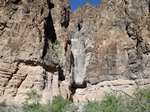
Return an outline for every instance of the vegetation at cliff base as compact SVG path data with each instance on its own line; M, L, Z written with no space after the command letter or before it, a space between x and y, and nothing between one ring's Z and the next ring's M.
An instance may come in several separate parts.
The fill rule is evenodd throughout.
M150 112L150 88L146 88L144 89L140 89L135 92L133 96L127 95L123 95L107 94L101 102L89 102L85 107L85 112Z
M54 97L51 107L52 108L52 112L65 112L65 110L64 110L66 105L69 105L71 103L69 101L64 99L63 97L59 96L55 97Z
M0 106L0 112L150 112L150 88L146 88L144 89L137 89L135 93L131 96L126 94L118 94L110 93L105 96L102 101L98 102L99 101L88 102L81 106L80 104L76 105L73 103L69 102L69 101L64 99L63 97L59 96L54 97L52 103L43 104L43 105L39 102L41 97L42 96L36 93L38 92L34 91L30 91L32 92L27 94L28 96L26 101L22 107L11 106L7 106L5 103L1 103ZM82 107L82 109L78 108L81 107Z
M122 109L123 106L121 102L121 97L116 96L111 94L109 94L105 96L104 99L100 102L90 102L87 104L85 108L86 108L86 112L124 112L122 111L123 107Z
M36 93L38 92L34 91L32 91L26 95L28 96L28 97L23 107L24 112L65 112L64 109L67 104L68 106L70 102L69 101L64 99L63 97L59 96L54 97L52 101L52 103L50 103L50 102L44 105L40 104L40 102L39 102L41 97L42 96Z

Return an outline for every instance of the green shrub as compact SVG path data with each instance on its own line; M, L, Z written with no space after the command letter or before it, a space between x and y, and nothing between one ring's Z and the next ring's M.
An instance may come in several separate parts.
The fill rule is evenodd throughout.
M39 94L38 93L36 90L30 90L32 91L26 94L27 96L25 104L26 103L38 104L41 98L41 95Z
M150 102L150 88L145 88L141 89L137 89L136 93L135 91L135 96L141 99L145 100L149 100Z
M111 94L107 94L101 102L89 102L85 108L86 108L86 112L121 112L121 111L123 107L122 103L121 102L121 97L120 96L116 96Z
M119 96L111 94L107 94L101 102L89 102L85 107L86 112L150 112L150 88L146 88L144 89L139 89L135 92L133 96L127 95L123 95Z
M85 107L85 111L88 112L99 112L100 108L100 106L99 102L89 102Z
M23 106L23 110L26 112L44 112L42 106L39 102L39 101L41 97L42 96L38 94L36 90L32 90L31 92L27 93L27 97L25 102Z
M23 109L24 109L24 112L48 112L50 111L46 109L43 105L39 104L27 104L29 105L25 105Z
M145 88L143 89L138 89L134 94L134 98L130 99L129 99L126 101L127 103L126 102L127 106L126 104L127 110L129 112L150 112L150 88Z
M69 105L71 103L69 101L64 99L63 97L59 96L56 97L55 96L52 102L51 109L52 107L52 112L64 112L65 108L65 106Z
M106 95L100 104L101 109L99 109L103 112L121 112L123 108L122 101L122 97L121 96L117 96L109 94L107 95Z
M60 43L57 39L56 41L52 43L52 48L54 49L58 49L60 47Z
M77 110L79 109L79 105L75 105L74 103L70 103L70 104L65 106L65 108L63 109L63 112L78 112ZM80 111L79 111L80 112ZM82 111L81 111L82 112Z
M3 103L0 103L0 112L23 112L22 108L20 107L19 107L12 105L6 105L4 101Z
M30 91L32 92L27 93L27 98L25 103L24 104L23 108L24 112L50 112L50 107L49 109L50 105L51 104L43 105L39 103L41 102L39 102L41 98L41 95L36 92L38 91L34 90Z
M58 96L54 97L53 101L51 102L53 103L50 103L43 105L39 103L41 95L37 94L37 92L35 91L31 91L31 93L28 93L27 96L28 96L27 100L24 105L23 108L24 112L65 112L65 106L69 105L71 103L63 98L64 97Z
M81 111L88 112L150 112L150 88L146 88L144 89L137 89L133 96L127 95L128 94L121 95L107 94L103 99L101 102L88 102L87 105L85 105L83 110ZM14 106L9 106L4 103L1 103L0 106L0 112L77 112L77 111L81 105L75 105L67 100L60 96L56 96L52 101L52 103L50 103L43 105L39 103L41 96L35 91L31 91L31 92L27 94L27 101L24 103L23 108L18 107Z

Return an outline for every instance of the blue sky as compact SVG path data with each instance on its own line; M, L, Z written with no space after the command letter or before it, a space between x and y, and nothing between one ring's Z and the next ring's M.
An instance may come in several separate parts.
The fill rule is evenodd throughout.
M96 6L100 4L101 0L69 0L71 7L71 8L74 12L78 7L84 6L83 5L88 2L89 3L93 5L94 6Z

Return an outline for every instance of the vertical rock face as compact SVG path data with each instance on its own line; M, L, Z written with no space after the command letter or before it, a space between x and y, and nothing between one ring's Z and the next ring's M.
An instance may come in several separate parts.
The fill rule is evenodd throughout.
M134 0L136 1L128 0L120 0L110 1L105 0L102 4L100 8L93 8L88 5L73 14L72 15L72 21L70 26L70 30L72 38L72 45L73 53L75 53L75 68L78 67L78 70L74 70L78 76L75 75L75 77L81 77L82 81L84 77L89 83L94 84L102 81L109 80L115 80L121 78L126 79L137 79L143 77L149 77L148 72L148 74L143 72L148 68L150 47L149 46L149 32L148 28L149 24L148 22L149 18L149 1L144 0L142 1ZM76 61L80 61L77 64Z
M143 79L143 85L145 80L149 80L150 76L150 71L149 67L150 61L150 45L149 16L150 18L149 5L150 1L146 0L104 0L99 8L94 8L88 5L80 9L72 14L69 29L71 33L72 47L72 51L74 55L74 66L73 75L74 85L78 86L83 84L83 82L87 82L87 87L84 89L77 89L74 96L74 100L85 100L98 99L98 97L102 96L105 90L105 86L109 88L120 88L128 90L130 83L124 84L127 80L136 82L139 79ZM102 83L106 81L106 85ZM117 82L121 84L113 84ZM132 85L136 85L135 83ZM114 86L117 85L118 87Z
M103 95L104 91L108 91L111 89L119 89L127 90L128 93L137 85L149 85L150 73L150 0L104 0L100 7L94 8L88 5L75 12L70 15L70 8L67 0L1 0L0 3L0 96L1 100L11 103L18 102L23 102L27 95L25 94L35 89L42 95L42 101L51 100L53 96L60 95L64 96L66 98L76 101L81 101L97 99Z
M66 62L65 54L70 53L64 48L68 45L67 41L68 39L66 27L67 28L69 24L69 7L67 1L63 1L55 0L56 1L44 0L1 0L0 3L0 96L3 101L10 102L20 102L24 101L26 94L32 90L32 89L36 89L42 96L44 100L50 100L53 95L60 95L59 86L58 88L60 78L65 74L61 71L66 71L64 66Z

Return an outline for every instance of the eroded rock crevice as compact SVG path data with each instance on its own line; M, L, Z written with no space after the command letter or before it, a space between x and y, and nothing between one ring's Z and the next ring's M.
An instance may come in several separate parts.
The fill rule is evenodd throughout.
M48 49L49 49L50 45L49 47L49 42L53 43L51 44L55 43L56 39L57 39L56 35L53 21L51 13L52 8L54 8L54 4L52 3L48 0L47 1L49 10L48 17L46 17L44 27L44 44L43 48L42 59L44 58L46 54Z
M61 26L67 28L69 26L70 18L70 9L71 11L70 6L68 3L68 5L62 8L61 15L61 21L60 19L61 23Z

